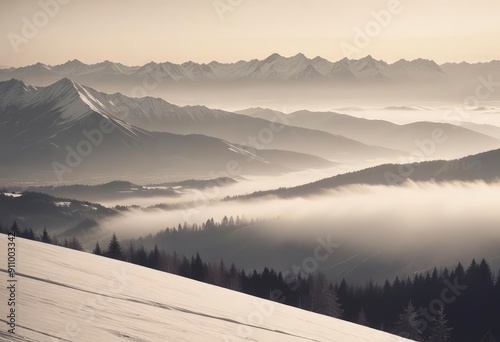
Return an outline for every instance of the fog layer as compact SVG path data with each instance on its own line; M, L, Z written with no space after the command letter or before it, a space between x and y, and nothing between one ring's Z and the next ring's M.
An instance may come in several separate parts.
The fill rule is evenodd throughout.
M478 183L449 183L440 185L432 183L409 183L402 187L370 186L352 186L332 191L322 196L284 200L273 198L250 201L229 201L205 203L197 207L180 210L134 210L100 224L108 231L115 231L123 237L144 235L175 226L179 223L201 223L212 217L217 221L225 215L242 216L270 220L253 228L260 241L276 245L276 258L280 257L281 267L285 267L287 255L283 243L308 245L309 255L302 253L303 257L312 256L317 238L327 238L339 244L342 252L320 265L320 269L331 269L345 258L359 254L361 258L342 271L344 275L348 273L355 277L366 278L361 264L377 263L384 264L396 263L407 272L421 271L433 266L453 265L459 261L469 262L471 258L488 258L496 263L500 241L500 217L497 212L500 184ZM246 248L241 258L250 259L259 254L259 245ZM290 255L289 262L301 262L296 256ZM194 245L202 243L193 241ZM372 267L370 273L377 269ZM218 256L224 255L222 250Z

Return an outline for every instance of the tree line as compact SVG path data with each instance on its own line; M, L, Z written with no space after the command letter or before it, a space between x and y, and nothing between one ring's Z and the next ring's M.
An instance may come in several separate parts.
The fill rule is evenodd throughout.
M477 342L500 340L500 270L496 278L484 258L479 263L474 260L465 268L460 262L455 268L434 269L403 279L397 277L393 280L387 280L382 284L370 282L362 286L351 285L345 279L334 285L320 272L313 274L286 274L267 267L249 272L227 264L222 259L219 263L205 262L199 253L190 257L178 255L175 251L170 253L156 246L149 248L129 242L126 248L114 233L104 249L97 242L92 253L179 275L188 278L286 304L291 306L342 319L419 341L444 342L479 341ZM16 230L18 236L81 250L81 244L75 239L59 241L54 237L49 237L45 230L37 236L29 228L21 231L15 222L10 230ZM228 227L237 224L226 217L218 224L211 219L195 229L211 229ZM192 227L180 226L167 230L161 234L190 234ZM248 223L244 220L239 219L239 225ZM0 231L6 232L1 226Z
M229 266L222 260L218 263L205 262L198 252L190 258L161 250L156 245L148 250L143 245L136 247L130 242L128 248L116 247L120 244L114 234L105 253L101 251L100 247L97 243L93 252L115 258L259 297L280 302L284 304L357 323L418 341L444 342L451 341L476 341L481 342L498 340L500 336L500 270L496 278L489 265L484 259L479 262L473 259L466 269L460 262L455 268L434 269L403 279L396 277L393 281L387 280L382 284L370 282L362 286L351 285L344 279L338 284L333 284L320 272L313 274L286 274L267 267L261 271L255 270L248 272L243 269L238 269L233 263ZM169 234L182 234L186 227L168 230Z
M0 224L0 233L5 234L9 232L15 233L17 237L25 238L31 240L38 241L72 249L83 251L83 247L80 241L74 236L69 239L65 238L62 239L58 238L54 235L50 236L45 227L41 233L35 233L31 228L25 227L22 231L15 220L9 229L5 228Z

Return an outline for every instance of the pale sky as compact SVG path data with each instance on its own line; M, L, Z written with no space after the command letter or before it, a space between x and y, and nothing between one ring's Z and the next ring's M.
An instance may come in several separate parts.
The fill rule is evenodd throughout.
M354 48L351 58L360 58L368 55L391 62L401 59L427 58L439 63L464 61L474 62L500 59L500 0L253 0L36 0L0 0L0 66L20 66L41 62L54 65L76 58L87 64L110 60L128 65L142 65L150 61L182 63L190 60L205 63L215 60L222 62L232 62L243 59L262 59L275 52L288 57L301 52L310 57L321 56L334 62L346 56L341 47L349 46ZM393 2L399 5L387 21L380 23L375 20L373 12L386 11ZM41 4L51 4L52 9L57 1L64 2L49 15L43 11ZM355 37L368 29L372 36L360 43L355 43ZM214 4L227 7L224 13L222 7L217 11ZM34 25L36 33L29 28Z

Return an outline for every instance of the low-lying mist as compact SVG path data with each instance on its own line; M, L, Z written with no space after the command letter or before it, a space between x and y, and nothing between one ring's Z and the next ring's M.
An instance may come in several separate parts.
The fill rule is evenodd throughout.
M222 184L218 184L216 180L210 182L208 188L204 190L192 189L182 189L182 193L178 196L162 197L137 197L132 194L126 198L101 200L99 203L107 207L113 207L117 205L130 206L134 205L144 207L153 206L159 204L165 204L172 205L178 203L202 202L220 199L228 197L252 193L256 191L260 191L282 187L290 187L302 184L313 182L340 174L359 170L373 166L378 165L381 161L373 161L371 162L362 162L350 164L339 164L333 168L321 169L314 169L294 172L283 174L278 177L274 176L246 176L237 178L237 182L228 185Z
M475 183L409 183L401 187L356 185L338 189L320 196L290 199L268 198L256 200L211 202L197 207L180 210L170 210L151 209L131 210L117 217L101 222L101 227L110 232L114 231L122 238L144 236L184 222L200 224L212 217L218 222L225 216L235 215L268 220L253 228L256 236L267 243L276 245L274 257L282 260L278 266L287 267L283 261L284 255L288 256L283 244L307 244L309 255L303 254L302 258L312 256L317 238L323 237L340 244L339 253L332 255L330 260L319 265L319 269L334 271L335 265L359 254L358 258L340 273L344 276L348 274L357 279L369 279L362 274L371 263L383 264L396 263L408 273L424 270L434 266L453 266L459 261L467 263L473 258L486 258L494 262L493 267L498 267L500 239L500 216L498 212L498 199L500 195L500 183L489 184L479 182ZM245 264L259 253L259 245L247 248L241 258L246 260ZM296 255L289 255L291 263L302 262ZM193 245L203 244L203 241L193 241ZM267 264L273 264L272 255ZM251 267L260 267L265 265L254 265ZM222 250L218 257L224 256Z

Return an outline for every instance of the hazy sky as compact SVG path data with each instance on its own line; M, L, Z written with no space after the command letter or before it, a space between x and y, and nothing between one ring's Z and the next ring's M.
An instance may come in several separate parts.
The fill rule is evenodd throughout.
M75 58L87 63L111 60L128 65L141 65L151 61L170 61L178 63L190 60L201 62L219 61L230 62L242 59L264 58L274 52L287 56L302 52L309 57L321 56L331 60L338 60L346 56L341 47L351 46L356 50L349 57L356 58L370 54L376 58L392 62L401 58L414 59L419 57L433 59L440 63L448 61L487 61L500 58L500 0L358 0L354 1L338 0L143 0L139 1L117 0L44 0L30 1L0 0L0 65L17 66L32 64L39 61L49 64L59 64ZM373 13L388 9L393 2L399 4L387 20L380 23L376 22ZM367 30L373 36L361 42L355 43L356 32ZM49 15L43 13L42 4L49 4ZM56 1L67 2L52 10Z

